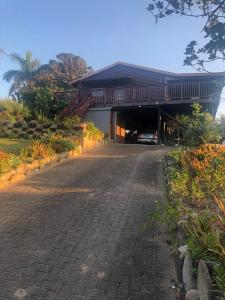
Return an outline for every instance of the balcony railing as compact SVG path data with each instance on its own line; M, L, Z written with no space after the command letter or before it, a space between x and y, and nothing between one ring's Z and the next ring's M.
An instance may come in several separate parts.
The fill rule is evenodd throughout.
M169 83L167 88L168 98L170 100L177 100L194 99L209 98L215 94L217 88L216 81L196 81L192 82L187 82Z
M80 91L76 90L72 90L65 93L55 93L54 98L55 101L60 101L64 100L71 101L71 100L75 101L79 104L82 100L85 97L89 94L91 95L90 100L91 104L108 105L106 104L115 105L135 105L160 103L178 101L192 100L209 99L216 93L217 87L215 81L197 81L189 82L180 82L174 83L170 82L166 85L145 87L114 88L105 88L89 89Z
M149 88L143 87L121 88L112 89L108 88L104 89L93 89L90 91L91 95L91 100L93 104L109 104L120 105L128 103L133 104L140 103L162 102L164 98L164 88L160 86L159 87L155 86L157 87L147 87Z

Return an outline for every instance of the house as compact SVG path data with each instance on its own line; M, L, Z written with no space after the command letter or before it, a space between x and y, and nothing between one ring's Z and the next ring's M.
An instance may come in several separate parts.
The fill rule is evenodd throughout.
M59 100L62 98L70 100L69 104L64 110L62 115L67 116L75 114L79 115L84 121L93 121L95 125L107 134L116 142L124 142L126 133L132 130L157 129L162 140L164 140L168 132L169 122L172 119L178 114L187 114L191 112L191 106L194 102L198 102L202 104L204 111L207 111L215 115L219 104L221 91L224 85L225 72L217 73L176 73L159 70L121 62L117 62L79 80L72 82L74 90L62 95L58 94L55 98Z

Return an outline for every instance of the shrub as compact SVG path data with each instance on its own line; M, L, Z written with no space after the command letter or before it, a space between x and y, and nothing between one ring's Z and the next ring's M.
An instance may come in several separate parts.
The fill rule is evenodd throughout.
M12 139L13 139L17 138L17 134L14 133L14 132L10 130L6 130L4 136L5 137Z
M10 155L7 153L0 151L0 173L6 172L10 170L11 166L10 165Z
M21 90L20 95L21 100L25 103L30 110L32 114L35 118L37 114L41 114L47 116L49 115L50 110L52 103L52 94L51 90L46 87L34 87L30 88L25 88Z
M40 124L45 124L50 122L49 118L41 112L40 112L36 114L36 118L35 118L38 122Z
M9 122L8 124L7 122L7 128L10 129L14 128L14 124Z
M63 124L65 129L75 129L73 128L79 126L81 121L80 117L79 117L75 115L76 116L67 117L63 120Z
M221 127L215 122L213 117L210 113L201 111L202 107L199 103L194 103L192 106L193 110L191 116L185 115L176 116L179 124L178 128L184 140L186 145L193 147L195 147L205 143L218 143L221 139Z
M22 129L25 130L28 128L28 124L27 123L23 123L22 125Z
M43 125L42 124L38 124L36 127L36 131L41 132L43 129Z
M95 126L93 122L87 122L86 125L86 131L85 135L89 138L97 141L101 141L104 137L104 133Z
M52 124L50 128L50 130L55 132L58 128L57 124Z
M194 259L203 259L208 260L225 262L225 250L223 249L224 239L221 234L215 223L216 219L216 216L210 213L206 212L205 213L195 213L190 215L190 221L187 227L186 226L188 236L188 240L187 242L189 251Z
M22 128L23 124L23 122L21 121L16 121L14 125L15 128Z
M26 132L28 133L26 134L31 134L32 135L35 131L35 129L29 128L29 130L28 128Z
M47 123L43 123L43 128L45 129L49 129L51 127L52 123L49 121L45 122Z
M11 168L16 168L21 162L20 158L19 157L14 155L10 155L10 159L9 160Z
M33 128L37 126L38 124L39 123L35 120L31 120L28 124L30 128Z
M27 138L27 134L25 132L21 131L20 133L19 131L19 137L22 138Z
M22 159L33 159L31 160L43 159L52 156L54 153L50 146L41 142L42 141L33 141L27 148L23 149L22 150L20 155Z
M30 116L30 114L29 110L26 106L21 103L14 101L13 101L9 99L5 99L0 101L0 119L3 120L10 120L11 122L22 121Z
M62 136L57 135L50 137L50 143L52 148L56 153L60 153L70 151L75 149L75 143L71 140L67 138L63 138Z
M39 131L38 133L37 131L33 133L33 138L36 139L40 138L41 135Z
M12 168L16 168L21 162L20 158L12 154L6 153L2 151L0 151L0 173L7 172L11 170Z

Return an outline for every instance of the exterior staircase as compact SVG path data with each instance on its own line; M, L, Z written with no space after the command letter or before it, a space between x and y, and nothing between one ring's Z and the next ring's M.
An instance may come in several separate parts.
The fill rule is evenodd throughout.
M74 115L76 115L80 117L84 117L83 116L91 106L91 101L92 97L90 93L87 94L82 96L78 95L66 106L62 112L61 111L60 117L68 117Z

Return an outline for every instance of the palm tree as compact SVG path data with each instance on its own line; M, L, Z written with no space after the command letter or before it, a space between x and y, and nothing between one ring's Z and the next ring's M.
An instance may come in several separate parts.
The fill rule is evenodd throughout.
M22 57L16 53L10 55L11 59L17 63L20 67L19 71L14 69L8 71L4 73L3 78L5 80L8 82L13 81L13 82L9 91L9 95L10 95L17 90L24 86L31 86L32 82L32 80L37 73L38 70L40 65L39 61L37 59L33 59L32 54L29 50L25 54L25 58Z

